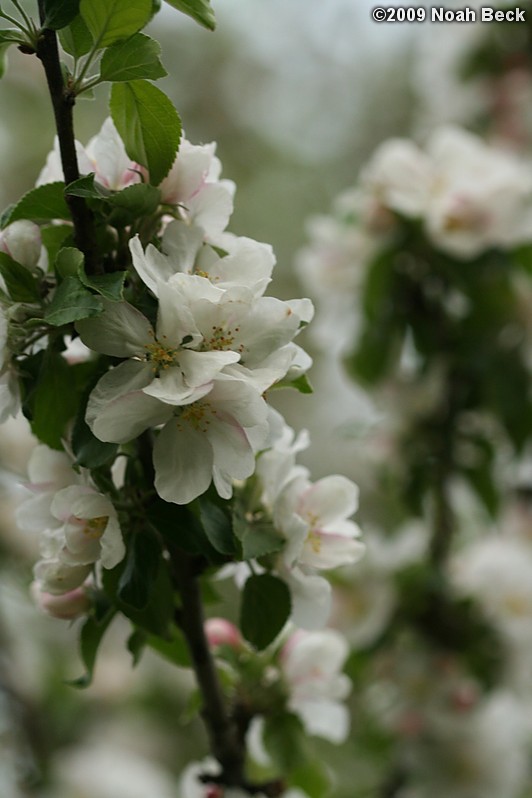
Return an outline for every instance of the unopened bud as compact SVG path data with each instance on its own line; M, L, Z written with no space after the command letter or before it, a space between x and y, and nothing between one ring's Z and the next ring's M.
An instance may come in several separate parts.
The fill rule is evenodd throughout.
M79 587L60 595L54 595L40 590L38 583L34 582L31 586L30 590L38 606L47 614L53 617L66 620L72 620L87 613L91 606L91 601L83 587Z
M17 262L29 269L35 268L40 258L42 241L41 240L40 228L35 223L25 220L20 220L12 223L0 232L0 250L6 253Z
M235 625L223 618L210 618L205 623L205 631L208 642L211 647L215 647L223 645L227 645L238 649L242 643L242 638L240 633Z

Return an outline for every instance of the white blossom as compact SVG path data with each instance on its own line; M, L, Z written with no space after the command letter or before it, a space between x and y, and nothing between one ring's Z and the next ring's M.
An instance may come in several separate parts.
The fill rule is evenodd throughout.
M300 717L308 733L322 737L336 743L341 743L346 739L349 729L349 714L346 707L340 702L347 697L351 689L351 683L347 676L341 672L348 655L348 646L342 635L331 629L317 632L296 631L289 639L283 648L280 659L281 670L290 690L288 707Z

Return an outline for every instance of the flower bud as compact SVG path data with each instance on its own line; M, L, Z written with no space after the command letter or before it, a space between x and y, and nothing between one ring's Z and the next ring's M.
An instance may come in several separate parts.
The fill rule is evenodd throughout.
M223 618L210 618L205 623L205 633L210 646L215 647L223 645L227 645L238 649L242 644L242 637L235 625Z
M91 606L91 601L83 587L79 587L61 595L55 595L42 591L37 582L33 582L30 589L34 599L39 607L47 614L53 617L66 620L72 620L82 615L87 613Z
M40 257L41 251L41 239L40 228L32 222L25 220L20 220L12 223L0 232L0 251L3 251L16 261L27 268L32 269L36 267Z

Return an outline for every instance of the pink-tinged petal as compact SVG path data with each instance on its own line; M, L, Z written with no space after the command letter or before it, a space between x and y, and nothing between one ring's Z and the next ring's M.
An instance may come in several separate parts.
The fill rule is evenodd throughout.
M307 538L299 560L302 564L319 569L330 569L357 562L363 555L365 551L365 545L359 540L340 535L324 533L317 531L312 531Z
M212 448L205 435L192 427L190 423L173 418L162 429L155 442L153 453L153 460L156 474L155 485L158 494L166 501L182 505L188 503L206 491L212 480L213 453Z
M84 344L94 351L117 357L129 357L142 355L146 354L146 346L154 341L154 331L148 319L139 311L127 302L113 302L100 298L104 305L104 312L95 318L84 319L76 323L76 328Z
M151 380L152 374L149 365L133 361L127 361L108 372L101 378L90 396L87 408L86 420L92 431L100 440L121 443L126 442L137 436L149 427L165 423L172 414L172 408L156 399L145 394L142 390Z
M329 690L331 681L339 676L349 653L349 647L344 637L332 628L319 631L305 634L296 632L294 640L289 639L283 650L282 666L284 674L296 692L306 691L307 685L311 691L324 689ZM345 697L350 689L350 682L342 679L342 689L339 695L335 693L335 698Z
M74 485L59 490L55 495L51 503L51 513L55 518L64 522L73 516L80 518L89 518L108 513L97 512L91 513L94 496L99 500L99 496L94 489L88 486ZM109 500L105 499L105 508L107 509L109 505ZM96 506L101 509L103 505L99 501ZM86 499L83 503L81 499Z
M213 143L205 145L193 145L185 139L181 142L179 151L169 173L159 186L162 196L162 201L169 204L185 203L201 189L208 175L214 153L215 147Z
M96 170L96 177L99 182L112 190L120 190L127 186L140 181L140 175L135 171L136 164L128 157L123 143L111 119L107 118L104 122L98 134L92 138L87 146L87 153L94 162Z
M316 519L315 526L326 527L332 530L335 521L342 521L353 514L358 507L358 487L347 478L339 475L331 475L316 482L301 496L298 511L302 517Z
M42 611L51 616L59 619L68 620L72 620L87 613L92 606L92 602L84 589L79 587L72 590L59 596L44 592L40 588L38 582L33 582L30 587L30 591L35 601Z
M91 565L76 565L72 566L65 563L58 559L53 560L42 560L37 563L34 569L34 574L35 578L40 584L42 590L53 595L61 595L81 586L91 571Z

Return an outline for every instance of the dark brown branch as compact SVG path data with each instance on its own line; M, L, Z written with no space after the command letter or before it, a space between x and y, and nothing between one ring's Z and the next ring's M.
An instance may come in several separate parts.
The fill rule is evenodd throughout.
M181 625L192 657L195 674L203 697L204 705L203 714L209 737L212 752L222 767L222 776L224 785L242 787L245 783L243 771L245 754L236 725L228 715L221 687L204 629L204 615L195 558L175 548L171 553L174 572L180 591L182 603Z
M53 108L59 144L62 167L66 185L80 178L76 151L73 123L73 109L75 102L75 97L65 85L61 68L56 32L43 27L37 45L36 54L43 64ZM70 210L74 226L74 238L76 246L83 252L85 259L85 268L88 274L104 273L98 259L93 215L82 197L66 196L66 200ZM39 12L42 25L45 17L43 0L39 0Z

